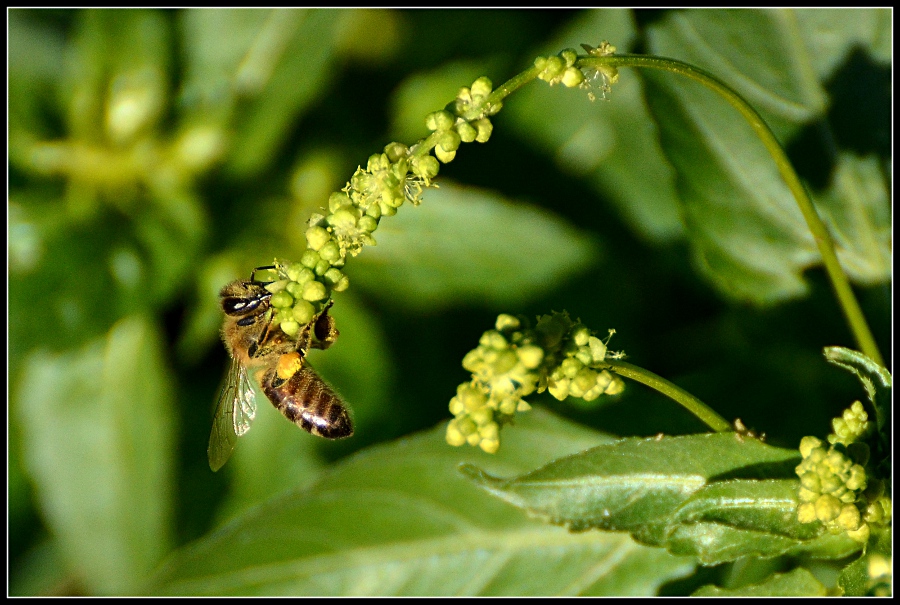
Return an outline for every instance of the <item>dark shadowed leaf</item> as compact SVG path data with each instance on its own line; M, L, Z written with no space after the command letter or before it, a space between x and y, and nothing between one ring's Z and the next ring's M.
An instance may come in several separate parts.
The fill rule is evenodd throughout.
M803 568L798 568L790 572L783 574L775 574L763 582L734 589L725 589L714 586L706 586L694 592L692 596L722 597L727 596L752 596L756 597L777 596L826 596L827 588L820 582L807 570Z
M424 202L418 207L403 208L373 234L379 243L356 258L348 271L351 281L397 304L431 310L465 301L504 305L520 304L541 294L586 268L597 259L598 245L589 235L548 212L522 203L511 203L493 192L454 186L443 181L440 189L426 191Z

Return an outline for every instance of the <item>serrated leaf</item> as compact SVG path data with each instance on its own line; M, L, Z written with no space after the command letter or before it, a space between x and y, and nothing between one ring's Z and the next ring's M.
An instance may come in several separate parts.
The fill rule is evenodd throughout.
M825 586L815 578L811 572L804 568L798 568L783 574L774 574L764 582L734 589L726 589L715 586L705 586L694 592L692 596L722 597L727 596L753 596L757 597L774 596L826 596L827 590Z
M584 178L600 193L608 197L631 228L641 236L654 241L667 241L681 236L683 229L672 171L660 148L655 126L643 97L641 81L631 73L624 73L605 101L590 102L583 90L548 86L543 82L535 82L515 94L505 105L500 120L507 120L525 142L551 155L563 171ZM632 11L623 9L603 9L582 12L551 42L534 51L543 55L555 54L565 47L577 47L581 43L597 44L605 39L616 46L619 53L628 52L636 36Z
M819 253L793 198L778 173L776 165L742 117L722 99L697 84L675 76L646 70L647 98L658 123L664 151L674 167L685 220L697 264L720 290L735 298L765 304L803 295L807 290L802 271L819 262ZM788 139L799 127L822 115L828 102L811 62L814 49L803 48L803 37L791 10L679 11L653 27L650 36L652 52L686 61L709 71L733 87L762 114L782 142ZM844 212L832 212L834 218L868 214L859 197L842 198ZM838 229L853 234L859 225L841 223ZM857 258L851 251L838 250L839 256Z
M95 341L81 349L61 354L37 352L27 358L15 411L22 428L25 464L34 482L44 519L58 540L69 567L77 572L90 591L103 594L128 593L141 581L169 547L171 469L173 450L173 427L170 379L163 361L161 340L155 327L142 317L131 317L116 324L106 339Z
M665 544L674 525L680 523L678 511L708 484L729 479L750 478L790 477L800 457L796 451L772 447L751 439L739 442L731 432L658 438L628 438L611 445L600 446L573 456L556 460L542 468L513 479L498 479L474 467L466 467L465 472L490 493L553 522L579 529L595 528L631 532L638 540L657 545Z
M366 450L341 463L312 488L274 499L176 554L160 569L147 592L154 594L201 595L450 595L653 594L663 581L691 572L693 560L638 545L623 535L574 533L538 522L479 490L456 471L460 460L476 461L502 473L522 471L563 452L572 453L608 438L537 409L523 418L504 438L504 448L494 457L472 448L454 448L444 443L445 424L421 435Z
M392 304L430 310L464 302L477 302L495 305L517 305L537 296L589 266L597 257L597 244L591 237L549 212L520 203L514 204L491 192L454 186L442 181L440 189L427 191L423 203L417 207L404 207L389 221L385 221L374 234L378 243L360 254L348 270L351 282L390 300Z

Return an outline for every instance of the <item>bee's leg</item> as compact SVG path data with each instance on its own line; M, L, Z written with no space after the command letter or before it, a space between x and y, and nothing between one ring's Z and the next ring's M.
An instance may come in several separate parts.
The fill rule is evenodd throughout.
M318 317L315 321L313 330L315 339L311 346L324 350L330 347L336 340L339 335L334 318L327 313L333 304L333 300L329 300L325 307Z

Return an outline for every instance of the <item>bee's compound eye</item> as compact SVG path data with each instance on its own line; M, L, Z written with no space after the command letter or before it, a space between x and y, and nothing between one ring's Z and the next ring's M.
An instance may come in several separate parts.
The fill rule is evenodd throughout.
M221 305L224 312L229 315L241 315L246 313L259 305L259 300L236 297L227 297L222 300Z

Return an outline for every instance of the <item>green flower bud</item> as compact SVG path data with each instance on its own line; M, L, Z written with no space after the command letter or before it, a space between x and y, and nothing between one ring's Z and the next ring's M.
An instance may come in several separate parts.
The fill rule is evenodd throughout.
M870 529L867 524L863 524L859 529L854 531L852 530L846 532L848 536L855 541L862 544L866 544L868 542L870 535Z
M459 135L461 140L466 143L474 142L478 134L476 129L470 124L465 121L457 126L456 130Z
M561 367L565 376L570 379L574 379L584 366L579 360L572 358L567 358L562 362Z
M292 281L286 285L286 290L295 300L302 297L302 285L296 282Z
M544 351L540 347L533 345L526 345L518 348L517 354L522 364L526 369L533 370L539 367L544 358Z
M340 281L344 276L342 272L338 269L333 267L328 269L323 276L326 284L327 285L332 287Z
M439 146L434 149L435 156L443 163L446 164L452 161L455 157L457 151L447 151Z
M498 441L499 431L499 425L495 422L486 424L485 426L479 428L479 434L483 439L494 440Z
M495 327L497 331L509 331L519 329L521 322L517 317L507 314L500 314L495 323Z
M565 64L561 58L557 56L552 56L547 58L544 69L539 78L548 81L558 76L563 71Z
M330 233L325 229L319 226L309 227L306 233L307 244L310 249L318 251L326 242L330 241L331 237Z
M820 440L812 436L807 436L802 438L799 448L802 457L805 458L809 457L813 450L822 446L823 444Z
M584 365L590 365L593 361L593 357L589 348L585 346L586 347L580 347L578 351L576 352L575 357L577 359Z
M606 344L597 337L591 336L588 343L591 353L592 363L599 363L605 359L607 350Z
M331 263L338 261L341 257L340 249L337 243L333 240L329 240L319 251L320 258Z
M346 290L349 286L349 278L344 274L337 283L332 286L332 290L336 292L342 292Z
M584 368L577 373L577 374L574 378L574 382L580 390L585 392L593 388L597 382L597 373L593 370L588 368Z
M314 251L310 250L306 250L302 256L300 262L303 266L310 269L314 269L315 267L321 259L318 253Z
M458 429L464 436L468 437L472 435L478 436L478 429L477 425L473 422L471 418L465 417L466 418L459 419L456 425Z
M585 81L585 77L583 73L580 69L573 67L568 67L565 71L562 77L562 84L570 88L578 86Z
M310 281L303 285L303 299L312 302L323 300L327 297L327 293L325 285L318 281Z
M500 444L498 439L482 439L479 444L480 448L487 453L492 454L496 453L499 449Z
M449 112L445 110L441 110L428 114L426 117L426 127L432 131L445 131L451 128L455 122L455 117Z
M477 131L476 141L480 143L486 143L489 139L492 133L493 126L489 119L483 118L470 123L475 127Z
M605 388L604 393L605 395L612 396L617 395L623 392L625 388L625 384L623 380L618 376L611 376L611 380L608 386Z
M460 401L458 397L454 397L450 400L449 407L449 411L455 416L462 414L465 410L464 404Z
M516 411L521 412L526 412L532 409L530 405L524 400L520 399L517 405Z
M438 161L433 156L424 156L413 162L413 173L426 180L432 179L436 177L440 168Z
M800 477L801 486L813 492L821 493L821 481L818 475L813 472L805 472Z
M484 76L477 79L473 84L471 88L471 93L473 97L479 97L483 98L489 96L492 91L492 83L490 79Z
M579 325L572 330L571 337L574 343L579 347L587 345L591 336L590 331L588 328L582 325Z
M377 229L378 225L378 221L374 218L368 215L367 215L360 218L357 224L358 228L364 231L373 232ZM378 207L377 205L373 205L373 207Z
M570 67L574 65L578 57L578 53L576 49L572 48L567 48L560 52L559 55L565 63L566 67Z
M408 156L409 148L404 144L397 142L393 142L384 147L385 154L391 162L395 163L402 159L404 159Z
M568 397L570 380L566 378L562 378L548 383L548 392L555 398L560 401L564 400Z
M340 192L334 192L329 197L328 203L329 211L332 213L344 206L348 206L352 205L351 199L346 193Z
M312 321L316 311L313 305L305 300L298 300L292 310L292 318L300 325L305 325Z
M323 259L321 259L316 265L314 269L313 268L314 273L318 276L322 276L332 267L331 263Z
M534 66L539 69L542 70L546 67L547 62L547 58L546 57L538 56L534 61Z
M493 422L493 410L486 406L480 408L470 412L469 417L480 427L492 422Z
M299 331L300 325L298 322L291 320L280 322L280 327L282 331L286 334L291 337L295 337Z
M452 446L460 446L466 443L466 436L462 434L454 421L451 421L448 425L445 438L447 443Z
M390 167L390 162L385 154L373 154L368 159L366 172L375 173L381 171L388 170Z
M349 207L342 207L327 218L328 223L336 229L338 229L346 231L355 228L357 220L360 218L358 211Z
M476 446L480 444L481 439L477 432L472 434L468 435L467 439L467 443L472 446Z
M441 149L448 152L457 150L461 143L461 136L454 130L448 130L442 134L437 144L437 148Z
M278 308L286 308L292 306L294 301L293 297L286 291L282 291L272 295L270 302L271 306Z
M512 416L515 412L517 408L518 401L513 398L506 398L499 404L498 408L501 413L507 415Z
M467 353L464 357L462 363L462 367L468 371L474 373L479 370L483 363L481 352L476 349Z
M828 494L824 494L817 499L815 505L817 518L821 521L827 523L832 521L840 515L842 508L842 503L836 498Z
M810 502L799 504L798 511L798 521L801 523L810 523L817 521L816 508L814 504Z

